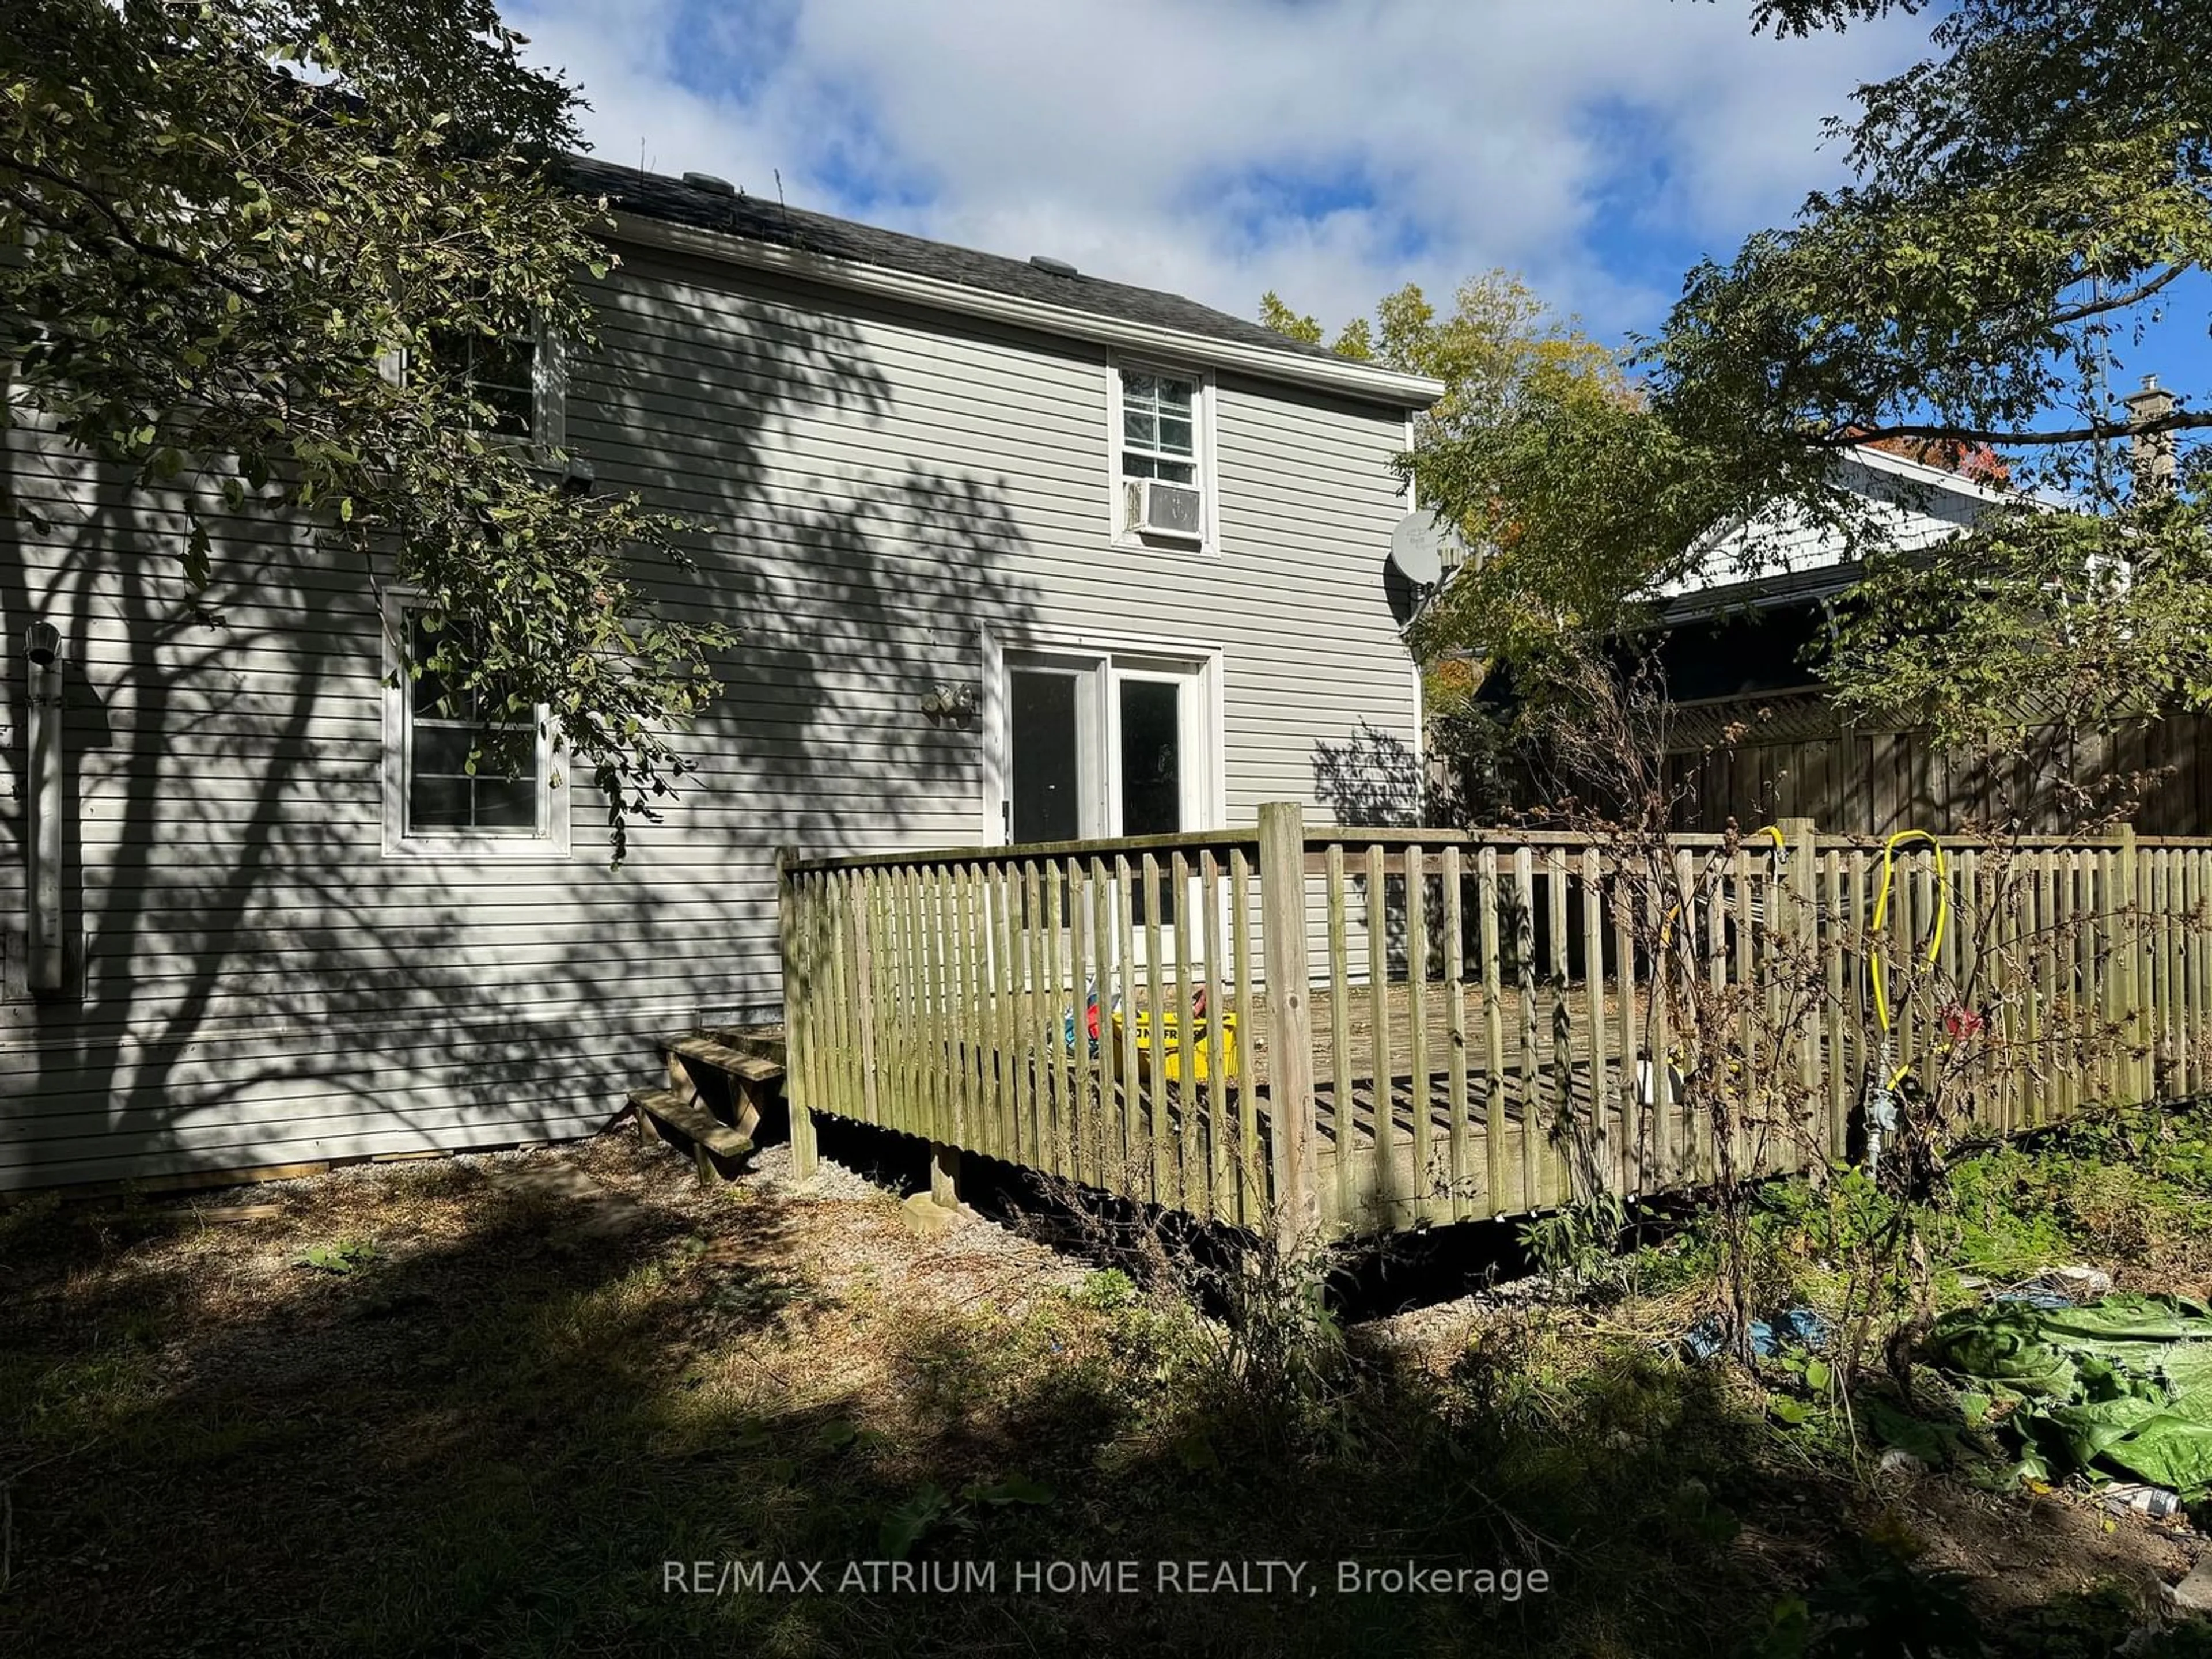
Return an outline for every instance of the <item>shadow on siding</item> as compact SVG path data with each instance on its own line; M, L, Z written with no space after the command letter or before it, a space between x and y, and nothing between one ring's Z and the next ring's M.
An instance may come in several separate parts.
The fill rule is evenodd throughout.
M607 302L602 352L573 368L568 436L611 489L633 489L694 522L696 569L642 566L634 574L664 612L724 621L743 635L716 667L727 690L684 745L699 769L611 871L593 806L578 799L571 860L499 864L386 859L382 851L380 625L376 581L297 526L235 520L216 542L211 584L195 597L180 579L180 500L131 496L70 452L0 450L18 490L47 502L52 533L0 524L0 641L8 654L9 783L0 805L0 903L21 920L24 672L15 643L33 615L56 622L67 641L72 835L65 924L88 940L82 998L0 1004L0 1188L588 1133L653 1069L650 1036L713 1009L762 1012L779 1003L773 866L778 843L819 848L908 840L979 810L981 732L920 714L927 687L980 674L980 629L1028 616L1037 593L1011 566L1022 541L1001 476L923 464L902 441L903 397L854 322L721 295L705 313L659 289Z

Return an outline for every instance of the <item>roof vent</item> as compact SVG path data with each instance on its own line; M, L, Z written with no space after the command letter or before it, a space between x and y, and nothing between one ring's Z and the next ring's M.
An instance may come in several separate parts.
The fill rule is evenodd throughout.
M682 174L682 182L690 187L705 192L724 196L733 196L737 193L734 185L729 181L718 176L698 171L687 171Z
M1077 268L1067 262L1042 255L1032 255L1029 262L1035 267L1054 276L1073 278L1079 274Z

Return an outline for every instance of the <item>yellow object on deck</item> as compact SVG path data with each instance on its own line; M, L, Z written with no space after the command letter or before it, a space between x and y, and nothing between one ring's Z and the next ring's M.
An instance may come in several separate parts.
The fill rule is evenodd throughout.
M1159 1054L1158 1079L1172 1084L1186 1080L1180 1020L1175 1010L1163 1012L1157 1045ZM1200 1017L1190 1026L1191 1061L1188 1079L1194 1082L1208 1082L1212 1044L1208 1018ZM1139 1073L1149 1079L1153 1074L1152 1057L1156 1044L1150 1011L1138 1010L1133 1018ZM1234 1075L1238 1066L1237 1016L1232 1012L1218 1016L1222 1061L1225 1073ZM1114 1062L1118 1066L1126 1015L1118 1008L1113 1014L1114 1039L1111 1046Z

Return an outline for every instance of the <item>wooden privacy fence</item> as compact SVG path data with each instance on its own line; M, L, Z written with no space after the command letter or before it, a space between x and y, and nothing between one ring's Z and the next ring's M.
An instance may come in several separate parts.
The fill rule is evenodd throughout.
M1862 1156L1869 1085L1896 1080L1960 1127L2011 1133L2098 1103L2170 1098L2205 1089L2212 1054L2212 842L2066 841L1894 845L1820 836L1802 818L1747 838L1305 828L1296 804L1263 806L1255 830L782 861L780 881L792 1106L800 1135L816 1111L890 1128L1148 1203L1255 1230L1369 1231L1537 1211L1607 1192L1627 1198Z

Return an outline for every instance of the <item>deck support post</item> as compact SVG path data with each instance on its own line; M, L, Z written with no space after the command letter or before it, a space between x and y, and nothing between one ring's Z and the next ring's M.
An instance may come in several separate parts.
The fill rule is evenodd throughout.
M1269 802L1259 809L1263 959L1272 1029L1269 1060L1275 1223L1278 1243L1288 1249L1310 1242L1321 1224L1320 1196L1316 1165L1317 1139L1304 880L1304 833L1301 805L1294 802Z
M959 1180L961 1153L957 1146L933 1141L930 1146L930 1193L933 1203L946 1208L957 1208L960 1203Z
M793 1175L799 1179L808 1179L816 1173L818 1163L818 1146L813 1114L806 1108L793 1102L789 1107Z
M815 1174L818 1160L816 1127L807 1099L818 1057L813 1053L815 987L811 963L800 961L799 915L791 867L797 859L796 848L781 845L776 853L777 890L787 1054L786 1085L794 1176L804 1181Z
M792 1173L805 1182L821 1159L821 1150L814 1140L814 1114L797 1103L792 1103Z

